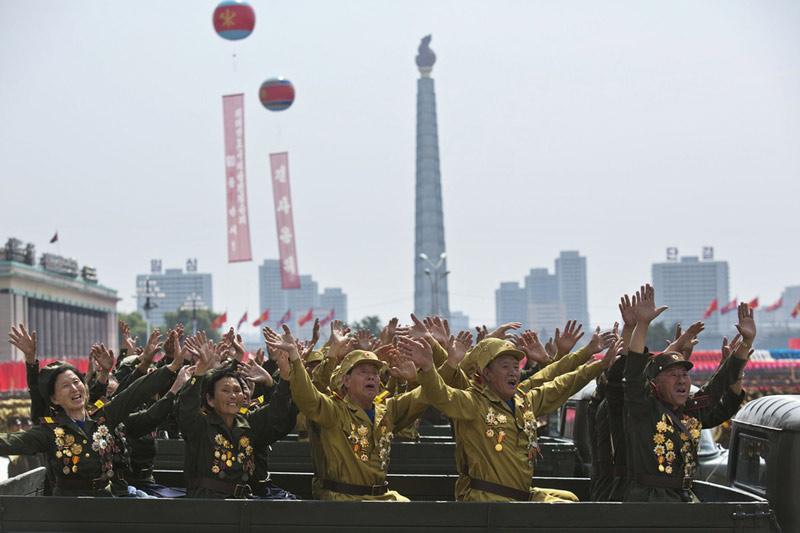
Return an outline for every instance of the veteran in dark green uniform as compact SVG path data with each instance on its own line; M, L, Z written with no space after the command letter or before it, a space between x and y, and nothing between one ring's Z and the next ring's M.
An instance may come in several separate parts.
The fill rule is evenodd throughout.
M117 446L113 430L135 407L164 387L173 379L182 362L177 357L171 364L135 381L124 391L108 402L100 401L87 408L87 390L77 371L73 366L63 362L50 363L41 370L38 380L41 396L55 409L55 415L48 417L43 417L38 425L26 431L0 435L0 455L46 453L49 471L55 480L54 496L112 496L110 482L117 474L112 462Z
M214 355L212 346L201 332L196 339L187 339L190 352L199 359L189 386L179 394L179 417L182 434L187 444L186 459L187 496L197 498L248 498L252 496L252 489L249 483L255 481L256 467L255 447L266 447L288 431L279 434L279 428L292 427L295 423L286 424L286 417L292 408L287 381L281 379L267 405L242 413L245 398L243 379L232 366L224 367L206 377L206 371ZM280 371L284 378L288 376L288 366L284 363ZM203 398L206 404L206 411L200 410Z
M737 384L750 352L756 332L752 311L744 303L739 309L739 322L736 326L743 338L742 344L716 374L712 384L701 398L690 399L691 380L689 372L693 365L677 352L666 352L652 356L646 352L645 341L649 324L667 308L655 308L654 289L646 284L635 296L636 328L633 333L624 371L624 393L629 479L626 501L675 502L689 502L698 501L692 490L692 480L698 465L698 446L704 421L718 423L724 420L733 403L722 401L728 390L733 394L741 394L741 386Z

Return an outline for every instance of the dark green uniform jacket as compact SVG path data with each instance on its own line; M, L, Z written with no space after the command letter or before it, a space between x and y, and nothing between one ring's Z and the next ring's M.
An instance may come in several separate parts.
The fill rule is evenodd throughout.
M247 497L250 491L248 483L256 480L255 447L264 448L285 435L286 417L291 413L291 401L288 382L281 381L272 394L269 404L236 416L232 429L228 428L219 415L212 410L208 412L200 411L203 378L192 377L188 387L179 394L179 419L182 435L186 443L186 464L187 496L195 498L216 498ZM226 487L237 492L227 493L222 489Z
M624 372L624 401L629 474L629 485L625 501L676 502L697 501L691 490L691 482L697 468L697 453L701 430L705 423L718 424L730 417L732 413L727 413L735 402L723 399L746 362L730 356L704 388L703 395L688 399L685 407L673 411L658 399L645 376L644 370L650 354L629 351Z

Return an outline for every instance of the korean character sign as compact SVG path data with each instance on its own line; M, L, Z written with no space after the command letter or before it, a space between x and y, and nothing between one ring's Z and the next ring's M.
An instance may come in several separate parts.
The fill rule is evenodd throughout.
M227 208L228 262L248 261L252 260L249 226L249 216L247 206L247 195L245 170L243 94L223 96L224 129L225 137L225 185L227 201Z
M271 172L274 199L280 263L281 267L281 281L282 289L293 289L300 288L299 272L297 262L289 179L288 160L288 153L280 153L270 154Z

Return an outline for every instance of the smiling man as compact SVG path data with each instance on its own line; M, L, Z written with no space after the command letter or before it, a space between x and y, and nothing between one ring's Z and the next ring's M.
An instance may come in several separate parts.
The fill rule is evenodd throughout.
M386 480L391 444L394 432L405 427L422 414L427 406L419 389L380 401L376 399L380 389L380 372L385 364L371 351L353 350L343 358L339 372L347 394L343 397L337 394L331 396L321 393L313 384L304 367L291 332L286 325L282 336L266 328L265 337L269 347L286 351L289 355L291 392L296 405L308 419L318 424L322 455L320 463L320 487L316 494L322 500L409 500L395 491L389 490Z
M421 371L418 378L426 397L431 404L455 421L457 445L465 462L461 469L456 487L456 499L463 501L576 501L577 497L570 492L531 487L534 462L539 450L535 428L537 417L554 411L568 399L574 389L579 389L595 378L613 362L622 346L622 341L614 342L601 361L585 365L525 392L517 391L520 380L520 362L526 354L504 339L486 338L474 348L476 361L484 387L471 386L467 391L448 386L434 368L431 345L403 337L399 347ZM449 362L458 366L454 353L448 353ZM604 342L600 349L609 346Z

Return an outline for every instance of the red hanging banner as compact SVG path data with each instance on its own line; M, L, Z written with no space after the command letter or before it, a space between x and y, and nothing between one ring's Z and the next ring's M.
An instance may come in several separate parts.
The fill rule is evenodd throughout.
M288 164L288 153L282 153L270 154L271 169L278 241L281 270L281 289L300 289L300 283L297 262L290 190Z
M247 204L247 196L245 170L243 94L223 96L224 127L225 139L225 163L226 175L225 182L227 201L228 262L252 261Z

